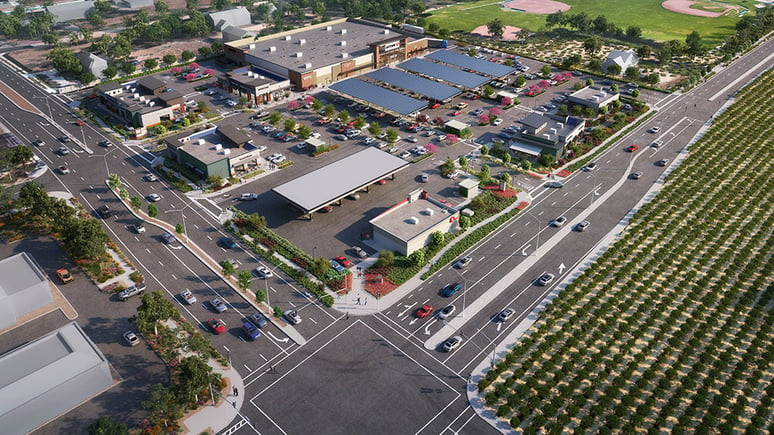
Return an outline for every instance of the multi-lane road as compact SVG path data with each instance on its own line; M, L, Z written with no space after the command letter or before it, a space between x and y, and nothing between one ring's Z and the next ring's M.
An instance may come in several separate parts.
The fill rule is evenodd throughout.
M307 342L302 346L287 338L278 327L269 326L258 343L245 342L238 329L241 319L254 310L188 251L161 243L161 230L153 228L138 236L128 228L135 218L121 206L104 184L108 173L119 173L131 195L144 197L153 192L162 196L159 217L173 224L184 222L191 239L215 259L236 258L242 268L255 268L262 261L243 249L227 250L217 244L221 236L218 205L203 206L163 184L140 181L150 164L143 149L119 145L107 149L95 145L106 136L92 125L76 126L72 110L57 96L48 95L0 63L2 81L40 109L42 116L21 110L5 96L0 97L0 121L26 144L42 138L46 144L34 150L51 168L66 163L72 172L64 175L50 171L38 180L50 191L68 191L90 209L106 204L119 211L117 218L104 221L107 231L147 276L151 286L164 290L194 323L218 316L226 323L229 333L212 338L217 348L229 356L245 382L247 399L241 411L252 424L235 422L235 433L303 433L313 429L322 433L346 433L370 431L376 433L490 433L495 431L475 415L465 396L467 378L554 285L568 274L654 186L662 182L666 168L654 163L662 158L673 162L733 93L773 63L774 42L766 42L686 94L672 94L651 103L659 112L596 158L597 169L570 175L562 189L549 189L526 177L517 181L534 197L530 207L469 251L474 262L463 270L444 269L405 294L402 299L373 316L357 318L318 305L281 274L267 283L254 282L254 288L268 288L271 304L301 310L304 321L295 327ZM452 318L445 321L433 316L418 320L413 312L426 302L438 309L453 303L457 308ZM439 343L455 333L464 336L464 343L452 353L440 352ZM228 302L229 310L216 316L206 302L216 296ZM465 288L449 299L440 295L441 287L456 281ZM517 314L504 325L492 319L504 307L513 307ZM533 281L546 271L557 275L557 280L543 288ZM66 145L72 152L62 157L55 152L64 133L74 139ZM200 301L189 307L176 294L189 288ZM561 215L569 219L561 228L548 227L548 222ZM584 219L592 223L585 232L573 231L573 225ZM658 138L664 143L658 149L647 146ZM630 153L624 148L637 143L640 150ZM642 171L641 179L630 179L631 172ZM277 373L266 373L269 366L277 366ZM657 134L647 132L654 126L661 127Z

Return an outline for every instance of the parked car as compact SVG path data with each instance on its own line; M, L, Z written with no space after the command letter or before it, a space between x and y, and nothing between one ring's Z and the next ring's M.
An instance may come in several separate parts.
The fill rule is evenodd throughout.
M266 317L261 313L257 312L251 315L250 315L249 319L253 324L259 328L261 328L265 327L268 323L268 321Z
M242 193L239 199L242 201L249 201L256 200L258 199L258 195L254 193Z
M427 183L429 180L429 178L428 174L424 173L421 173L420 175L420 179L423 183Z
M258 278L264 279L268 279L273 277L273 272L269 269L268 268L263 266L259 266L254 269L253 274Z
M207 328L208 327L214 334L218 335L223 334L225 331L225 327L223 323L221 321L214 318L211 318L206 321Z
M583 220L585 221L582 221L575 226L575 230L579 232L583 232L589 227L590 223L588 220Z
M461 336L454 336L450 338L443 342L442 347L445 352L451 352L457 348L462 342L463 340Z
M257 339L261 336L261 332L259 330L254 324L246 320L242 320L242 329L250 340L253 341Z
M297 311L295 310L284 311L283 315L288 322L293 325L301 324L302 320Z
M445 286L442 290L442 296L446 297L450 297L457 293L462 289L462 285L459 283L453 283Z
M74 279L68 269L64 268L59 268L61 269L56 270L56 273L60 280L61 280L62 284L66 284L73 281Z
M499 126L503 121L503 119L501 118L496 118L492 123L492 125L497 126Z
M344 269L344 267L335 260L331 259L329 262L332 268L338 272L342 272Z
M465 256L454 263L452 267L458 269L462 269L468 266L472 261L473 260L471 256Z
M454 305L449 305L444 308L438 312L438 315L439 319L445 319L452 315L455 312L456 308Z
M126 331L123 335L124 340L132 347L137 345L141 342L140 341L139 337L132 331Z
M416 310L416 317L419 318L423 318L427 316L432 313L433 309L432 305L430 304L426 304Z
M553 227L561 227L565 222L566 224L567 219L565 216L560 216L550 222L549 225Z
M180 297L189 305L193 305L197 302L197 298L193 295L191 291L187 289L185 289L180 293Z
M342 256L337 256L336 258L335 256L335 261L339 263L342 266L346 268L352 266L352 264L346 257Z
M536 281L537 285L544 286L548 285L549 284L555 279L555 275L550 273L546 273L543 275Z
M220 313L226 312L227 308L227 307L219 298L215 298L210 301L210 305L211 305L213 309Z
M353 254L359 258L364 259L368 257L368 254L361 248L357 246L353 246L350 248Z
M119 301L125 301L131 297L136 295L140 295L144 294L146 287L144 283L140 283L131 286L119 292L118 297Z
M515 310L511 308L507 308L503 310L497 315L497 320L500 322L505 322L511 318L515 313Z
M643 174L643 172L642 171L638 171L633 173L630 175L630 178L635 179L635 180L640 179Z

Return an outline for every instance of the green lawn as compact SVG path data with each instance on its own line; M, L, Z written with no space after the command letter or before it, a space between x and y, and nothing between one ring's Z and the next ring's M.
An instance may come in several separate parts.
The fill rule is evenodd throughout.
M630 26L637 26L642 29L644 37L660 41L677 40L684 41L686 36L694 30L699 32L708 48L714 46L734 32L734 26L739 17L735 14L714 18L704 18L671 12L663 8L660 0L633 0L621 1L599 0L563 0L572 7L566 14L577 14L585 11L592 19L602 14L611 22L624 29ZM470 31L480 25L484 25L495 18L501 19L505 24L533 31L541 29L545 23L545 16L519 12L502 10L499 2L486 1L462 3L431 12L431 16L427 18L428 23L436 22L443 28L451 30ZM728 1L729 4L739 4L746 7L752 7L752 1ZM616 4L625 4L626 8L615 8Z

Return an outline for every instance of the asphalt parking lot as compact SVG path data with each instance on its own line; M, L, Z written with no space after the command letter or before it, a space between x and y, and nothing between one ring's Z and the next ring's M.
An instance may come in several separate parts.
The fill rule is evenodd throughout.
M35 259L49 278L56 284L79 315L75 320L102 352L109 362L115 383L112 388L75 408L63 416L40 428L36 433L43 434L82 433L91 422L100 416L110 416L131 426L140 424L146 414L140 403L146 399L151 385L157 383L168 384L169 378L165 365L144 341L139 345L130 348L121 335L134 327L128 321L129 316L135 313L139 298L124 303L112 301L110 295L100 293L96 286L76 267L56 242L46 237L29 237L13 244L0 244L0 257L4 258L25 251ZM56 310L0 335L0 354L41 336L70 322L60 310ZM54 270L66 266L74 276L74 281L61 286Z

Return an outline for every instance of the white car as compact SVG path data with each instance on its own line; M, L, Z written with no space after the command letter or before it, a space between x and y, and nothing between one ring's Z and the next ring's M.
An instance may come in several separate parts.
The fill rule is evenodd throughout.
M298 312L294 310L290 310L285 312L284 312L283 316L288 320L288 322L294 325L300 324L302 320L298 314Z
M449 305L438 312L438 318L443 320L444 319L448 318L450 316L455 312L456 308L454 305Z
M286 157L283 155L281 155L271 160L271 163L276 164L278 164L286 160Z
M262 152L267 150L267 147L263 145L255 145L255 147L258 152Z
M150 202L157 202L161 200L161 196L155 193L151 193L153 194L149 194L148 197L147 197Z
M372 137L368 137L364 138L363 142L365 145L369 145L375 142L377 140Z
M506 308L498 314L497 319L500 322L505 322L515 314L515 310L511 308Z
M128 331L123 334L124 340L131 346L135 346L139 344L140 340L138 336L133 332L132 331Z
M442 345L444 351L447 352L451 352L457 348L462 342L463 341L461 336L455 336L446 340Z
M189 305L194 305L197 301L196 297L194 296L190 290L186 289L180 293L180 297Z
M240 200L243 201L247 201L256 200L258 199L258 195L254 193L244 193L240 195Z
M273 277L273 272L267 268L263 266L258 266L254 271L254 275L258 277L258 278L267 279Z
M216 298L210 301L211 306L217 311L217 312L222 313L226 311L227 309L226 305L225 305L220 299Z
M412 143L417 143L418 141L418 139L416 137L412 136L408 136L405 140Z
M648 131L650 133L658 133L660 131L660 127L658 126L653 126L655 127L651 127Z
M495 126L499 126L503 121L503 119L502 118L498 118L494 120L492 124Z
M549 225L553 227L561 227L565 222L566 224L567 218L564 216L560 216L555 219L551 221Z

